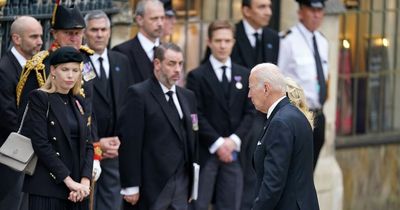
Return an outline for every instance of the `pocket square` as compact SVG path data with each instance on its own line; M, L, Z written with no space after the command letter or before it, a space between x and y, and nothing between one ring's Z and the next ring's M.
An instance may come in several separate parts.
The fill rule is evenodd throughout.
M257 143L257 147L258 146L262 144L259 140Z

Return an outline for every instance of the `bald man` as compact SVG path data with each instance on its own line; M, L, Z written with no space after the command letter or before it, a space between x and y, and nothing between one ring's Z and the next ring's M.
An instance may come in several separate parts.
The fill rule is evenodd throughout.
M0 120L0 145L2 145L10 133L17 130L19 125L17 117L16 94L16 87L22 68L26 63L27 60L31 59L33 55L40 51L42 44L42 36L43 32L41 24L34 18L29 16L21 16L14 21L11 26L11 39L13 47L3 55L3 56L0 60ZM23 180L23 174L16 172L1 164L0 165L0 172L1 176L0 183L0 210L11 210L18 209L21 198L21 192Z

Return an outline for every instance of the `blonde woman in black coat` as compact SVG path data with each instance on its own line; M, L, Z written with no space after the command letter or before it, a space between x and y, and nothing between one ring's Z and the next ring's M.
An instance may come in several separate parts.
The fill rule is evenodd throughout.
M92 176L93 152L93 147L89 138L90 134L89 129L90 121L86 112L82 96L80 95L82 74L81 68L82 56L77 50L71 47L61 47L52 54L50 60L51 69L50 74L45 84L42 88L32 91L29 97L29 106L23 130L23 134L31 138L33 148L38 157L38 161L35 172L33 176L26 176L24 183L23 191L29 194L29 210L66 210L77 209L75 210L87 209L87 202L84 202L90 193L90 180Z

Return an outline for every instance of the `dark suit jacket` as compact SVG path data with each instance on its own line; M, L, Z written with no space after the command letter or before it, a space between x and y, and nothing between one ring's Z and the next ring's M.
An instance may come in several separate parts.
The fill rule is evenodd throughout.
M0 127L0 146L4 143L10 133L18 129L18 122L16 100L16 88L18 81L22 68L15 57L11 51L7 51L4 55L0 60ZM0 172L2 179L0 182L0 201L9 191L10 187L14 187L16 179L20 173L13 170L1 164L0 165Z
M109 50L108 54L110 69L109 79L112 96L111 100L107 97L103 87L98 76L94 80L93 103L93 109L95 114L97 126L98 134L99 138L105 137L116 136L116 128L117 118L120 112L121 107L125 96L129 86L133 84L133 79L130 71L129 62L128 58L124 55L118 52Z
M293 210L297 209L312 210L319 210L318 201L313 180L313 136L311 126L301 111L291 104L287 98L284 98L276 107L267 121L265 127L265 131L257 146L254 156L254 164L257 175L258 185L257 196L254 202L253 210Z
M138 204L139 209L149 209L161 192L167 182L185 162L190 166L195 162L196 140L196 134L192 123L193 115L197 113L196 108L196 100L194 94L190 91L177 86L176 92L184 116L183 121L187 137L183 138L178 119L174 119L174 114L172 109L169 105L159 83L155 77L153 77L143 82L132 86L128 90L126 100L123 106L122 114L119 120L119 136L121 140L121 144L119 152L121 188L140 186L140 196ZM191 167L186 167L189 174L191 173Z
M250 69L256 65L255 61L255 57L256 57L254 48L251 45L248 39L243 25L243 21L240 21L235 25L236 29L235 37L236 41L231 55L233 62L246 67ZM263 62L267 62L277 64L277 62L279 51L279 38L278 33L268 27L264 27L262 34L262 40Z
M63 181L74 170L73 165L73 155L79 155L79 169L80 177L86 177L91 179L93 159L93 147L89 139L90 135L89 128L87 124L88 113L84 112L83 99L77 96L71 96L74 103L73 109L79 125L79 154L73 153L74 148L71 148L71 138L69 125L65 105L56 93L47 93L40 90L33 90L29 97L29 106L24 125L22 130L22 134L30 138L36 155L38 156L38 160L35 172L33 176L25 176L23 191L31 194L64 199L68 198L69 191ZM77 101L81 104L82 108L78 108ZM75 181L80 182L80 179Z
M208 62L193 70L188 74L186 86L195 93L198 104L199 122L199 146L200 144L199 152L201 166L211 155L208 149L219 137L227 137L234 133L241 139L242 143L246 141L246 136L250 128L254 111L253 107L248 97L248 83L249 71L241 66L232 63L232 77L230 85L230 99L228 103L224 96L222 85L217 78L210 62ZM235 78L242 83L242 89L238 89L235 85L236 83Z
M130 62L130 65L135 84L143 81L149 78L153 75L153 63L148 57L146 53L141 45L137 36L134 38L125 42L114 47L113 50L118 51L127 56Z

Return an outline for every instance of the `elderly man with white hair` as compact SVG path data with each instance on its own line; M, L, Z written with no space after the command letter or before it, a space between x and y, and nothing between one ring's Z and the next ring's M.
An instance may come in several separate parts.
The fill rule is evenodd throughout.
M249 95L256 109L268 115L264 125L263 133L258 141L254 156L254 165L257 176L258 187L256 193L257 195L253 204L253 210L276 210L299 209L318 210L319 206L313 179L313 139L311 126L307 119L302 112L296 106L292 105L286 95L286 82L278 67L269 63L256 65L252 70L249 79Z

